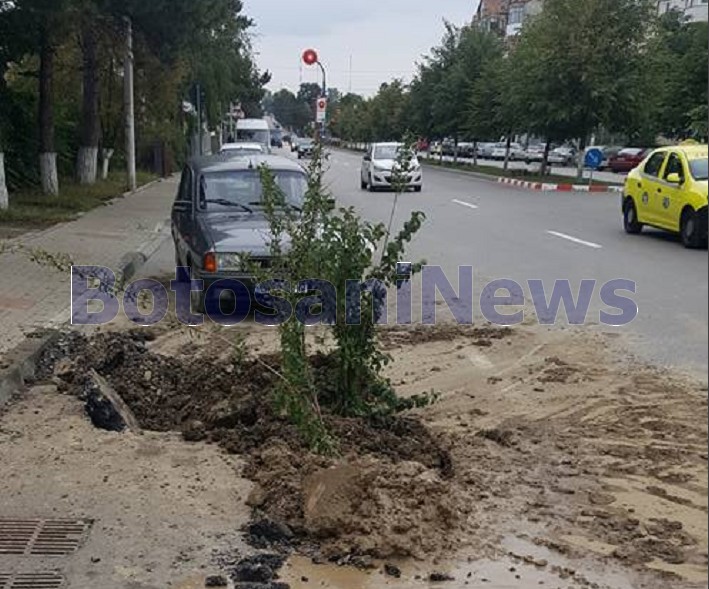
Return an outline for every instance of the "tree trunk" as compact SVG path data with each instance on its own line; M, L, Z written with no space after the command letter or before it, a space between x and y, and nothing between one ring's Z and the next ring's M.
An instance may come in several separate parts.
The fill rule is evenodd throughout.
M541 175L546 176L548 172L549 167L548 160L549 154L551 150L551 140L547 137L546 141L543 157L541 168Z
M0 152L0 210L6 210L9 206L9 197L5 177L4 154L1 150Z
M459 148L458 143L458 139L459 138L455 137L454 142L454 157L453 161L454 165L457 165L459 152L458 153Z
M114 153L114 149L102 149L102 172L101 177L104 181L108 179L108 177L110 166L110 161Z
M49 40L49 33L44 26L41 31L41 39L39 85L39 109L40 147L39 160L41 187L44 194L57 196L59 192L59 185L57 169L57 156L55 148L54 105L54 49Z
M505 155L504 166L503 167L504 171L508 171L509 167L510 156L511 144L511 133L508 133L506 141L506 150Z
M577 180L582 182L584 174L585 152L587 144L587 137L584 135L579 142L579 151L577 155Z
M478 142L476 138L473 143L473 163L474 167L478 167Z
M80 145L77 164L77 179L82 184L95 184L97 176L98 154L98 147L100 131L98 73L98 43L96 33L91 23L83 25L82 34L83 78L82 111Z

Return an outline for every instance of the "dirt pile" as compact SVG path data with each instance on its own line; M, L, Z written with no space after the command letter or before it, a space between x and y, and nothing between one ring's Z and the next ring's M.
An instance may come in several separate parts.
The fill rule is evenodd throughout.
M450 481L453 469L449 453L427 428L416 419L397 417L374 421L325 415L327 426L339 441L343 460L327 459L310 453L293 425L275 411L270 401L276 382L279 359L274 356L213 362L193 357L167 357L151 352L152 336L140 331L99 335L89 340L77 335L67 336L45 355L43 376L61 380L69 390L80 396L92 369L102 376L129 406L143 429L158 431L181 431L186 440L216 442L228 452L246 455L245 475L257 484L248 503L280 528L291 531L283 536L287 543L310 542L322 546L327 558L352 554L387 557L430 555L455 544L455 532L465 511L457 489ZM265 537L263 548L271 544Z

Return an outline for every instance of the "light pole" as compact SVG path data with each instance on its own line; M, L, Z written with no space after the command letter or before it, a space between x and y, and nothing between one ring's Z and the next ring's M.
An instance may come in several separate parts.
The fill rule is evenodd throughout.
M303 52L302 58L304 63L309 66L318 65L322 73L322 79L321 98L327 100L327 75L325 67L319 59L318 53L313 49L308 49ZM324 135L326 124L326 118L321 121L321 135Z

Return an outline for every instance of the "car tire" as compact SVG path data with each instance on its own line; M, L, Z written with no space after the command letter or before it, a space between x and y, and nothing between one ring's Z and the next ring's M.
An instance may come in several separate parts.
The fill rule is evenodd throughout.
M690 249L698 249L702 247L703 243L703 237L700 233L699 229L700 225L697 218L697 214L690 208L687 208L683 211L680 223L680 233L682 242L685 248Z
M360 185L361 190L365 190L369 187L368 186L367 182L361 179L360 182L361 187Z
M643 229L643 224L639 222L638 217L637 209L632 198L627 198L624 208L624 226L625 232L632 235L636 235L641 233Z
M180 260L178 248L175 244L175 257L176 279L178 282L185 283L190 282L191 278L187 272L181 272L177 273L177 268L184 268L187 266Z
M423 187L421 186L416 186L415 185L414 190L416 193L421 193Z
M376 189L373 183L373 180L371 174L370 174L367 185L367 190L372 193L375 192Z

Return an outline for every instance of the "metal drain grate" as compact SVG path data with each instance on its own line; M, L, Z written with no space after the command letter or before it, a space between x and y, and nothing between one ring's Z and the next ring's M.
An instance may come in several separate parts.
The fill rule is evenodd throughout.
M61 556L73 554L82 544L91 525L91 520L0 520L0 555L35 556ZM6 589L3 585L0 576L0 589ZM13 585L13 589L23 587L23 585Z
M0 573L0 589L61 589L64 585L64 578L58 573L50 572L48 573L29 573L7 574Z

